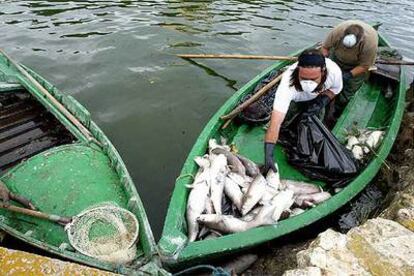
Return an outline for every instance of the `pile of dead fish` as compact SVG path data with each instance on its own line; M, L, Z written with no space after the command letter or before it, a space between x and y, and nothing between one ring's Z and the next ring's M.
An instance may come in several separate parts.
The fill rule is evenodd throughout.
M195 161L200 167L195 177L193 184L189 185L191 189L187 204L187 221L189 241L214 237L228 233L242 232L258 226L275 224L278 220L304 212L303 208L311 207L330 198L330 194L322 191L319 187L311 184L289 180L280 180L278 172L269 171L265 178L261 173L256 163L242 156L231 151L230 147L225 144L218 144L213 138L209 143L209 153L202 157L196 157Z
M352 151L353 155L357 160L361 160L368 156L370 152L374 152L381 142L385 131L375 130L360 130L357 135L352 135L348 136L347 146L345 147Z

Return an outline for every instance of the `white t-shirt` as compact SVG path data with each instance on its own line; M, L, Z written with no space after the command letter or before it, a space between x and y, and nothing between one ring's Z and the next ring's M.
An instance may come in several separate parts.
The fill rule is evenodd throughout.
M317 97L319 93L310 93L302 91L297 91L294 86L290 86L290 82L291 76L298 63L296 62L287 68L287 69L283 74L281 81L276 92L275 98L273 106L273 110L278 111L283 113L287 113L289 106L292 101L298 102L309 101ZM326 80L324 84L324 90L331 90L334 94L338 94L342 89L343 85L342 80L342 74L341 70L337 64L328 58L325 58L326 65L327 71L327 76Z

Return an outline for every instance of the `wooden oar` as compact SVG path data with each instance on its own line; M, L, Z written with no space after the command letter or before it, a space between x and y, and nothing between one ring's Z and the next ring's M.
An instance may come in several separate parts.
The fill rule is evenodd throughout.
M19 207L12 205L4 205L6 204L0 202L0 208L6 209L10 211L26 215L43 219L62 224L66 224L72 221L72 218L68 217L60 216L51 214L47 214L42 212Z
M87 128L75 117L52 95L34 78L21 66L13 60L0 48L0 53L6 57L14 67L16 67L20 73L24 75L40 92L54 104L59 111L63 113L66 118L75 125L82 134L85 135L88 141L93 141L98 144L100 144L93 136Z
M262 60L275 60L292 61L296 61L298 57L286 56L280 56L258 55L251 55L229 54L178 54L177 57L192 59L190 58L209 59L245 59L249 60L253 59ZM402 65L414 65L414 62L407 61L401 60L387 60L379 59L374 62L379 64Z
M256 55L243 55L235 54L237 55L229 54L178 54L177 56L182 58L186 58L190 59L192 58L213 59L251 59L272 60L281 60L296 61L297 57L282 56L278 56Z

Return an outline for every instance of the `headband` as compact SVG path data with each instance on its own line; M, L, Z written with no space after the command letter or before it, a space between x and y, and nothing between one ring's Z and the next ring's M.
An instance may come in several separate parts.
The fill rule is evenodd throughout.
M323 55L317 54L303 54L299 56L298 61L298 66L305 67L325 67L325 59Z

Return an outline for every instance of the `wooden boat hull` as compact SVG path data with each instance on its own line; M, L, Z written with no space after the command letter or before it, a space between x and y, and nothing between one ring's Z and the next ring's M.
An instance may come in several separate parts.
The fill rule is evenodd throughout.
M90 113L72 97L62 94L51 84L28 68L25 69L62 104L89 130L96 142L92 142L80 132L78 128L48 99L25 77L16 70L5 56L0 55L0 98L13 93L26 93L32 106L41 111L36 120L29 119L18 124L10 120L10 126L3 125L0 129L0 149L12 152L16 149L28 153L21 158L0 166L0 178L12 192L27 197L40 211L65 216L75 216L86 208L104 202L111 202L129 210L136 215L139 223L139 239L137 245L137 258L129 265L116 265L83 255L70 248L67 236L62 226L51 222L13 213L6 210L0 210L0 229L30 244L67 259L114 272L125 273L144 271L155 273L163 272L158 267L157 249L144 208L133 182L120 156L107 137L91 119ZM45 146L36 148L37 143L47 136L49 125L32 128L23 124L27 122L44 122L46 117L54 121L54 127L64 128L65 140L61 140L61 136L53 137L46 141L52 140L57 143L49 143ZM33 128L39 137L31 136ZM0 106L0 111L6 111L5 106ZM7 114L15 115L11 108ZM2 127L10 134L4 134ZM30 114L25 114L26 120ZM23 140L22 135L28 136Z
M404 109L405 93L405 76L403 67L399 78L399 82L395 87L393 99L386 99L377 84L373 82L366 82L353 98L338 121L333 131L334 135L342 142L344 142L346 129L356 122L359 128L371 127L375 128L386 127L385 137L376 154L356 178L341 191L325 202L301 214L279 222L275 225L259 227L240 233L226 235L213 239L192 242L188 243L187 239L185 214L189 189L185 186L193 180L188 175L195 174L197 167L194 161L194 157L202 155L206 152L208 139L224 136L239 149L240 153L258 163L263 162L263 140L265 132L262 126L254 127L232 123L224 130L220 130L223 123L220 117L233 109L244 95L251 92L257 84L273 70L282 68L290 62L278 62L261 73L244 86L224 104L210 120L200 135L188 156L181 172L182 177L176 181L165 222L161 239L158 245L165 265L180 266L207 260L249 248L293 232L327 216L345 204L359 193L374 178L390 151L398 132ZM288 164L282 148L277 146L275 156L280 170L281 178L312 182L318 185L324 185L319 182L312 181ZM388 42L380 35L379 46L389 46ZM298 55L300 51L292 55Z

